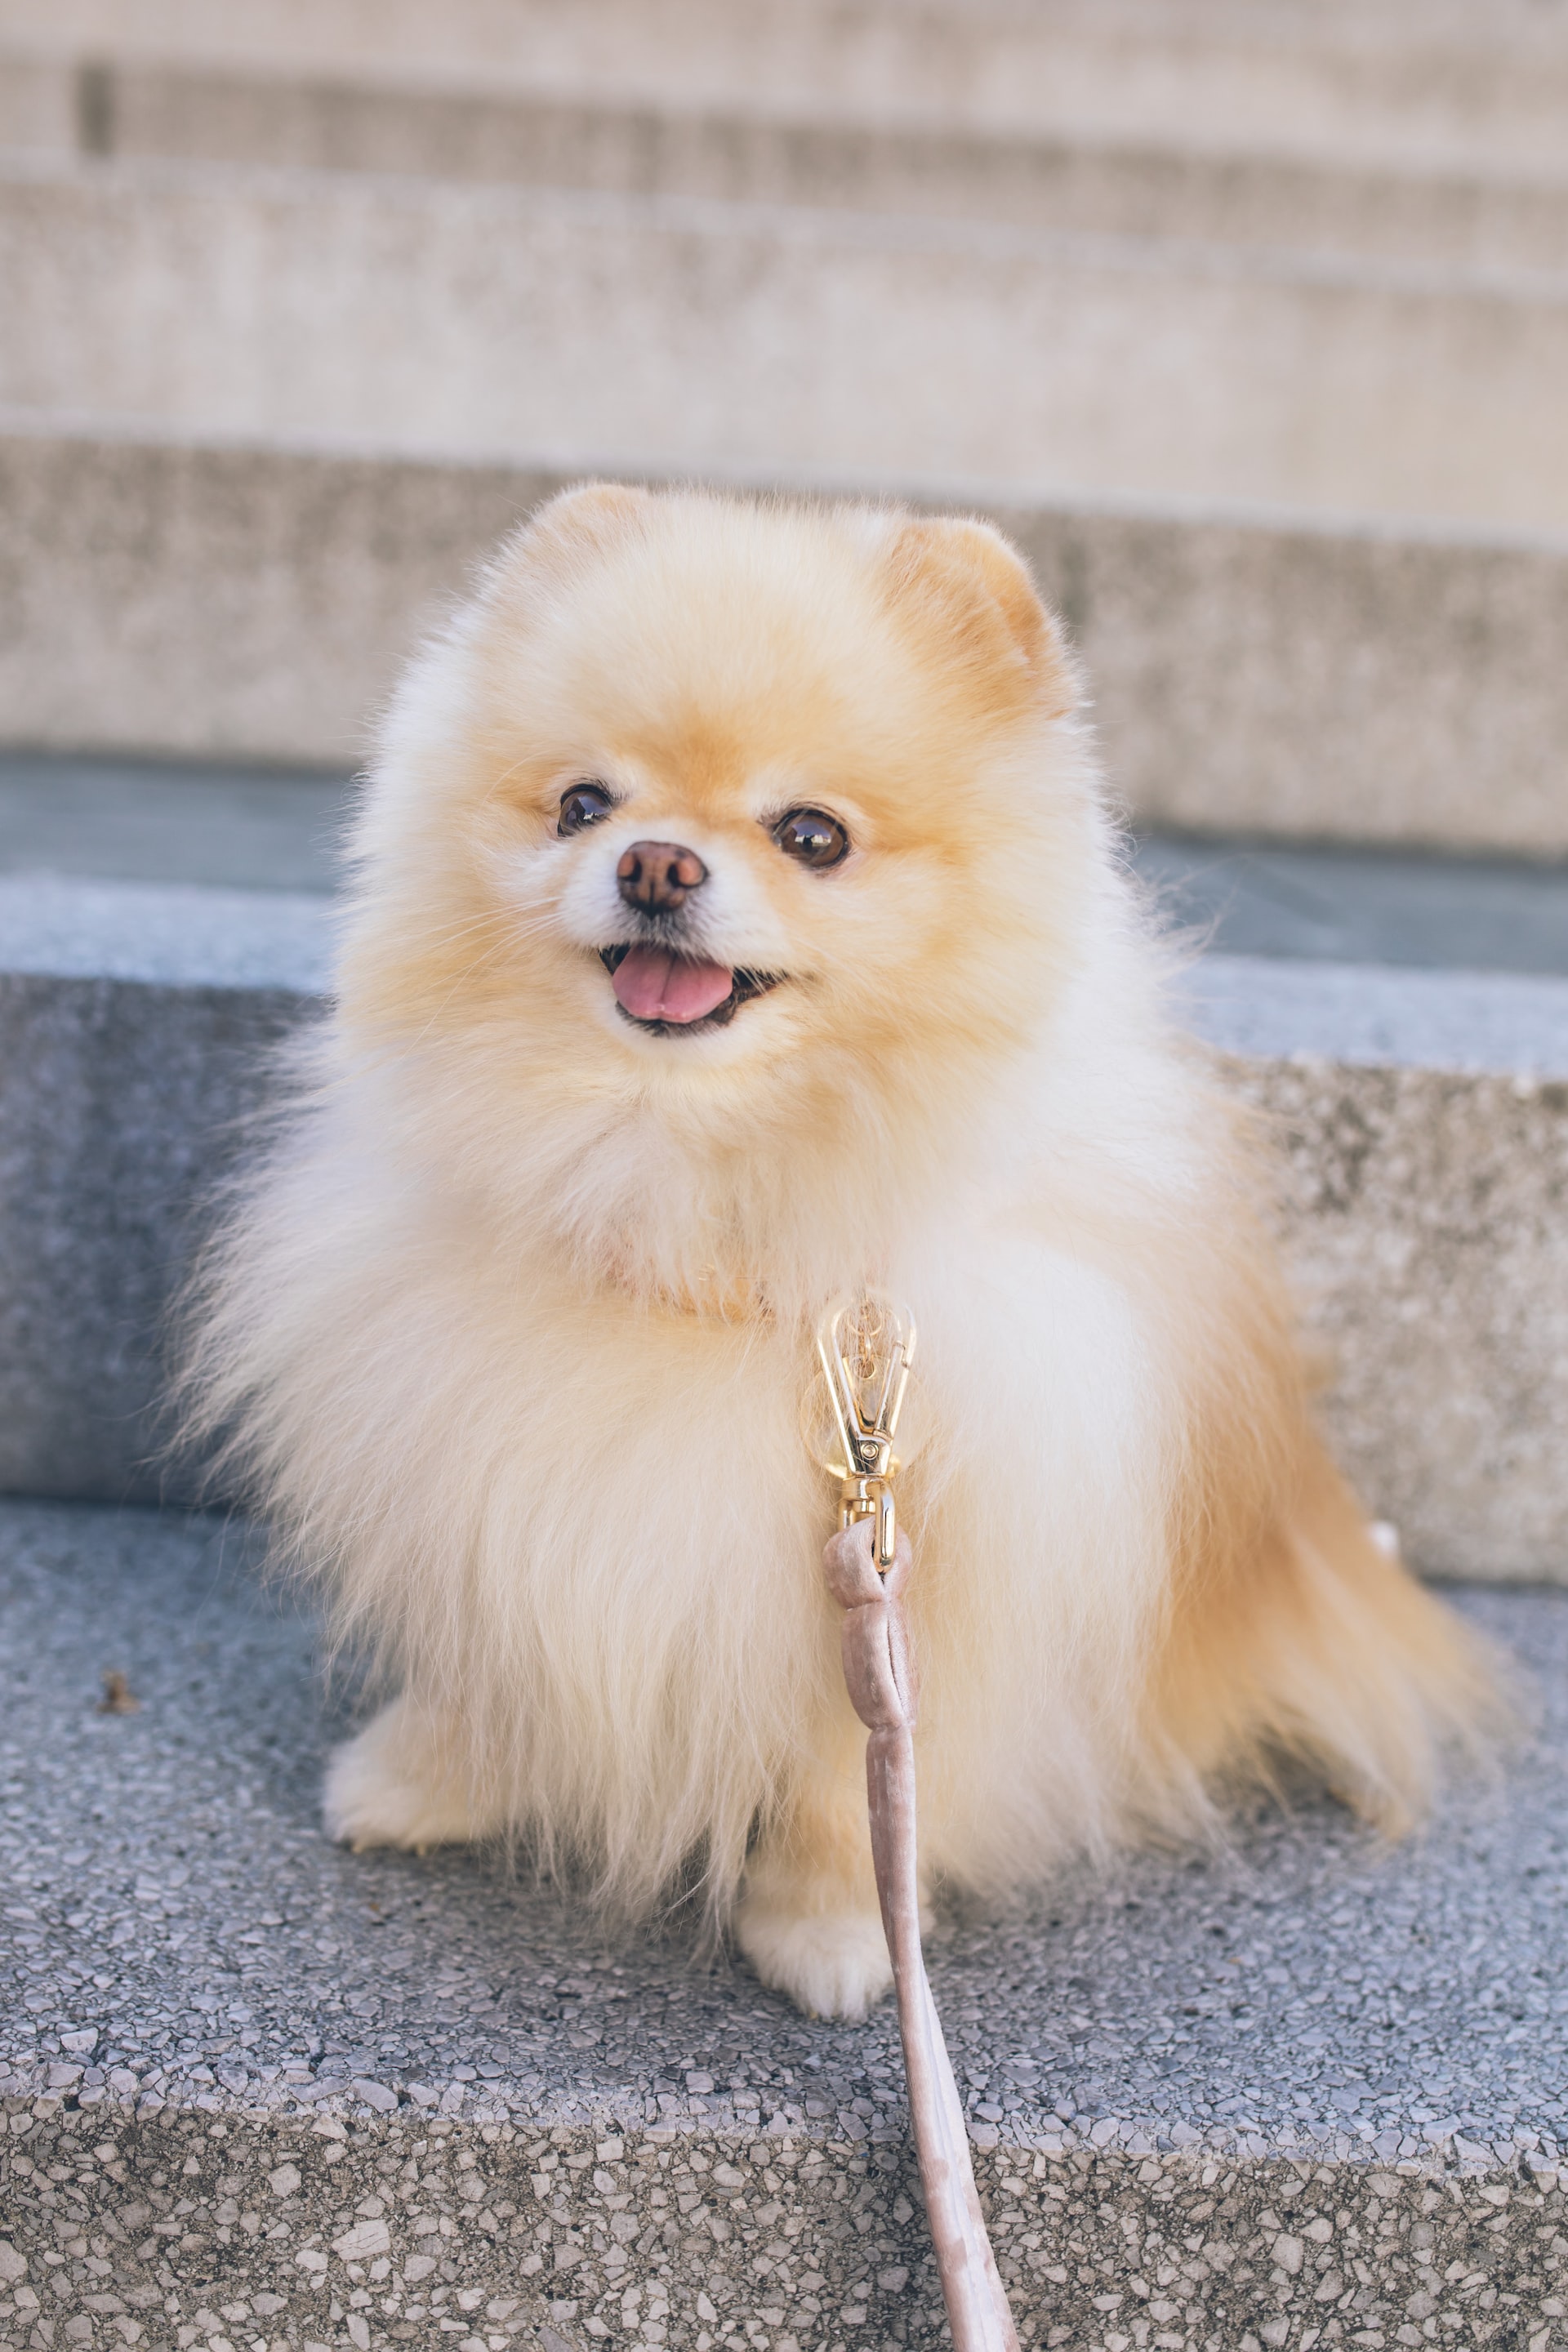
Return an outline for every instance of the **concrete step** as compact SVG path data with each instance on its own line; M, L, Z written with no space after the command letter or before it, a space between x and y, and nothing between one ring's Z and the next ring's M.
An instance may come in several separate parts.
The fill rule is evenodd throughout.
M1190 830L1428 845L1551 857L1568 855L1568 539L1539 541L1447 528L1404 531L1179 503L999 497L984 484L916 482L917 503L985 510L1021 543L1089 667L1110 773L1142 824ZM308 443L164 435L94 419L26 416L0 415L0 721L11 744L350 769L363 753L364 726L414 640L498 537L579 470L617 470L584 452L572 464L497 463ZM784 473L786 488L854 491L853 479Z
M0 56L0 146L122 160L166 158L318 170L354 170L650 195L676 195L998 222L1041 230L1176 239L1483 270L1560 272L1568 245L1568 173L1552 181L1268 154L1226 154L1191 146L1184 123L1168 125L1163 144L1050 131L963 131L842 121L767 106L761 91L745 110L698 111L688 100L657 104L282 78L281 74L98 62L52 74L35 60Z
M1530 532L1568 531L1568 442L1561 429L1560 385L1568 376L1568 273L1549 277L1330 262L1203 246L757 205L157 163L77 167L14 161L0 178L0 400L38 414L90 407L173 430L349 437L391 449L483 456L539 452L681 467L796 467L854 474L867 484L963 476L1002 496L1096 493L1292 506L1322 514Z
M436 15L415 0L386 0L372 12L352 0L251 0L244 9L195 9L185 0L7 0L5 47L58 73L59 121L72 110L79 66L154 64L329 80L397 91L426 89L761 113L818 121L904 124L1163 144L1224 154L1276 154L1563 181L1568 143L1568 30L1553 0L1408 5L1408 0L1035 0L1035 5L908 5L908 0L786 0L737 7L721 0L668 0L655 12L635 0L455 0Z
M1561 1190L1568 1152L1568 978L1212 954L1199 961L1184 984L1192 1024L1232 1056L1233 1081L1273 1126L1281 1150L1281 1230L1312 1339L1336 1370L1324 1411L1338 1450L1376 1515L1397 1524L1410 1558L1434 1575L1568 1578L1568 1464L1560 1439L1568 1403L1568 1296L1562 1275ZM0 875L0 1490L120 1500L182 1496L191 1476L164 1459L163 1345L168 1303L189 1265L204 1204L267 1097L267 1047L310 1012L326 973L331 905L321 895L48 877Z
M690 2351L936 2345L943 2331L910 2151L896 2033L886 2005L859 2027L808 2022L737 1967L700 1970L678 1937L630 1945L481 1854L352 1855L321 1840L316 1790L327 1737L309 1625L258 1597L238 1528L25 1504L0 1509L5 1627L0 2023L0 2327L9 2343L350 2347L451 2340L464 2352L628 2343ZM1563 1938L1568 1609L1561 1593L1467 1593L1459 1605L1539 1677L1542 1727L1496 1793L1458 1791L1432 1837L1390 1852L1324 1802L1247 1813L1229 1855L1142 1857L1102 1884L1074 1876L1006 1917L944 1916L931 1943L931 1975L967 2106L982 2194L1025 2344L1080 2352L1260 2352L1264 2345L1556 2347L1568 2299ZM97 1711L105 1670L124 1675L135 1712Z

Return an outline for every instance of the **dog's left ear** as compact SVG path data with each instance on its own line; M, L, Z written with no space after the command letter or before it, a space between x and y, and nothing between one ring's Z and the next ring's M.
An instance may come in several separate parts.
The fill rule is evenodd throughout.
M895 606L913 614L948 641L967 665L1014 686L1051 717L1066 716L1079 698L1075 668L1058 624L1041 603L1023 558L1005 537L987 523L967 518L922 520L903 524L888 549L889 595Z
M654 504L648 491L632 485L591 480L561 491L543 503L510 534L491 562L487 575L491 606L521 625L550 604L563 587L587 577L602 560L646 527Z
M536 509L517 539L518 547L537 559L574 552L601 552L621 542L646 523L654 503L648 492L639 486L595 480L579 484L559 492Z

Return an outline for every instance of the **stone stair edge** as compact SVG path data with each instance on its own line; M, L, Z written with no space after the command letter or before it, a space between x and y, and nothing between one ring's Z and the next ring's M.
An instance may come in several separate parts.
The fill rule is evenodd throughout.
M1568 1085L1568 976L1384 965L1178 949L1169 963L1172 1015L1214 1048L1243 1061L1421 1072L1446 1079L1503 1078L1526 1090ZM22 873L0 876L0 978L166 989L275 991L306 1001L329 994L335 909L331 898L311 892Z
M0 876L0 975L55 982L181 990L278 991L301 1000L321 996L328 989L333 916L331 901L318 895L281 890L262 891L205 884L149 884L27 873Z
M397 2067L383 2066L393 2083L336 2068L303 2081L231 2087L218 2074L147 2091L86 2080L89 2064L47 2061L31 2070L0 2069L0 2111L82 2129L203 2116L279 2137L309 2130L342 2141L347 2126L373 2133L378 2125L429 2129L562 2141L615 2134L658 2150L691 2145L742 2153L756 2167L812 2151L860 2158L902 2146L906 2133L898 2122L847 2133L842 2120L799 2116L763 2124L721 2095L672 2097L670 2116L650 2122L641 2099L561 2100L535 2108L486 2100L459 2080L437 2093L423 2083L409 2088ZM1388 2154L1351 2132L1267 2131L1246 2125L1202 2135L1179 2121L1169 2133L1153 2133L1141 2121L1084 2116L1052 2130L1026 2134L970 2117L970 2145L1002 2175L1016 2169L1047 2179L1061 2166L1119 2158L1177 2169L1280 2165L1408 2182L1467 2185L1501 2174L1544 2193L1561 2186L1568 2200L1568 2143L1531 2131L1491 2140L1457 2129L1450 2119L1421 2136L1423 2154Z
M924 510L1024 518L1038 514L1089 521L1141 522L1384 548L1568 560L1568 530L1457 517L1397 516L1259 499L1068 486L1014 489L984 477L942 470L889 469L885 475L787 459L769 463L717 457L689 467L658 457L582 448L447 447L425 442L288 426L265 431L67 404L32 404L0 400L0 446L5 442L214 455L402 467L478 477L504 473L553 490L596 478L641 483L655 488L709 488L733 495L904 505Z
M282 124L291 105L323 102L436 111L480 110L489 121L573 120L581 127L656 126L671 136L727 130L741 138L770 135L816 137L841 151L886 147L1016 158L1078 155L1106 164L1154 163L1224 173L1233 181L1279 174L1305 184L1342 180L1415 195L1470 189L1495 196L1568 197L1568 163L1554 171L1550 159L1460 158L1393 152L1387 159L1206 142L1181 123L1140 126L1048 121L1037 126L880 119L874 111L825 115L803 95L770 89L695 94L560 89L378 77L372 58L361 73L278 62L256 68L221 58L118 57L102 62L58 61L9 47L0 35L0 151L79 163L225 161L260 169L265 156L221 157L214 148L159 144L179 110L158 111L157 98L191 105L244 98ZM291 159L275 168L398 173L401 166ZM457 176L551 184L545 173L475 173L464 168ZM128 142L120 113L125 98L133 101ZM440 178L440 169L416 163L408 174ZM901 207L940 214L941 205Z

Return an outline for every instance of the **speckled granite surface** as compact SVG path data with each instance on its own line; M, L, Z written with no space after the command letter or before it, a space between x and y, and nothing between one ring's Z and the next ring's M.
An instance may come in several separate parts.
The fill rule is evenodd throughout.
M304 1622L256 1588L244 1529L58 1505L0 1509L0 1612L6 1694L0 1723L0 2099L10 2119L0 2183L0 2344L292 2345L558 2337L775 2347L936 2341L942 2327L910 2168L892 2012L857 2028L807 2022L738 1968L698 1969L678 1937L627 1947L482 1854L353 1857L323 1844L314 1812L320 1753L333 1727ZM1010 1919L947 1918L931 1955L1005 2270L1027 2340L1078 2347L1476 2343L1541 2352L1568 2337L1556 2286L1568 2245L1568 1994L1560 1979L1568 1893L1568 1595L1493 1591L1461 1604L1528 1663L1542 1727L1498 1786L1460 1792L1423 1843L1389 1853L1325 1804L1248 1814L1227 1857L1143 1857ZM104 1672L126 1676L135 1711L97 1711Z

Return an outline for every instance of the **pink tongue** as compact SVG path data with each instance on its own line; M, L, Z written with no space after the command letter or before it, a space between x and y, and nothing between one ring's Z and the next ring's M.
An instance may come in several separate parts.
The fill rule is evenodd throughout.
M734 982L731 970L713 962L685 960L653 947L634 947L626 953L613 975L614 992L622 1007L638 1020L687 1024L701 1019L728 999Z

